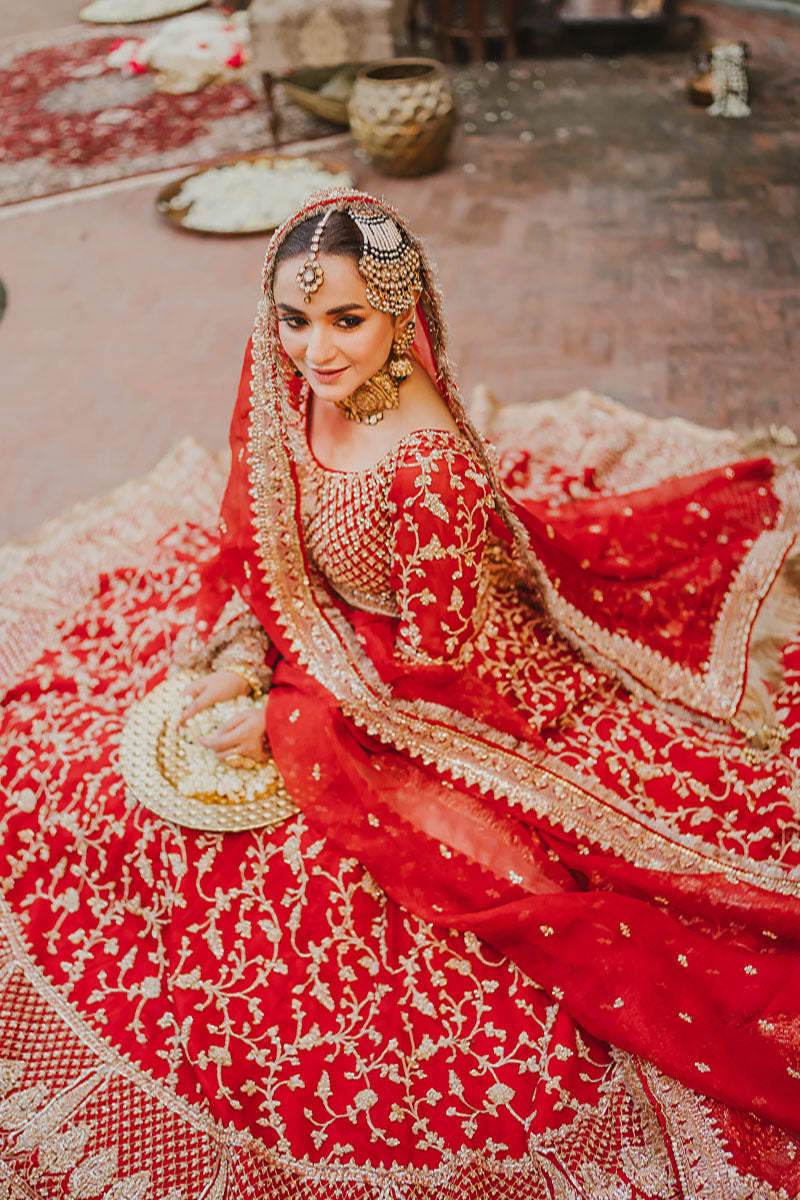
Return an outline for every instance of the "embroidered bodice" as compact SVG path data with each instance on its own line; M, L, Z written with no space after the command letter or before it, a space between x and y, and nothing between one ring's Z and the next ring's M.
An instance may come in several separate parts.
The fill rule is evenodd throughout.
M336 592L350 607L398 618L395 648L400 658L414 662L457 664L520 711L528 728L540 728L559 719L598 686L598 678L553 632L536 596L529 590L499 533L490 485L471 446L460 434L430 428L409 434L372 467L355 473L324 468L305 444L301 461L303 526L309 556Z
M349 603L359 608L393 615L397 615L397 601L390 582L391 562L389 549L391 530L387 501L387 495L397 454L397 449L368 470L353 472L325 469L310 454L304 485L310 493L304 528L307 548L312 559L338 593Z
M354 472L325 469L308 450L304 464L304 532L310 557L338 594L353 607L399 617L398 646L406 655L427 660L457 657L475 628L479 595L483 589L482 564L493 500L489 484L471 447L461 435L446 430L424 429L407 435L371 468Z

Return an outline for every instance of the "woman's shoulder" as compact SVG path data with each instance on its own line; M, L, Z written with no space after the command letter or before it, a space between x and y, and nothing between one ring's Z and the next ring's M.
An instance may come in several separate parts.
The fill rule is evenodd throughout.
M430 498L436 495L446 502L450 498L455 502L467 499L475 503L492 503L491 486L482 462L469 438L455 426L451 428L426 427L413 430L402 437L384 462L384 475L387 499L391 508L403 507L418 500L430 506Z
M400 438L385 459L386 465L393 477L400 473L422 466L435 466L440 460L455 463L456 459L478 465L474 450L467 437L456 428L451 429L434 426L425 426L410 430Z
M459 427L443 398L426 374L420 379L413 377L404 384L398 409L388 411L378 425L369 427L367 434L371 446L365 449L365 456L373 458L370 465L356 469L357 473L377 471L388 484L397 473L424 461L431 462L441 457L466 456L478 461L475 451L469 438Z

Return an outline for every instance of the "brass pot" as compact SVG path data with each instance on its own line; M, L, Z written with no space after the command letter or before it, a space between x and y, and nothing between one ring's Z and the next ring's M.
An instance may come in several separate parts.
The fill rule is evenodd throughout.
M351 130L357 143L377 168L385 174L399 176L417 176L433 171L442 166L455 123L455 111L451 87L442 66L434 60L419 58L398 58L366 65L358 74L348 107Z

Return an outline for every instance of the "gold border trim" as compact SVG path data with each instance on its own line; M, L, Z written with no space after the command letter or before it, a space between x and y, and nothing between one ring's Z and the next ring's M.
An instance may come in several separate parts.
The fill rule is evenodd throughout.
M251 1186L277 1187L286 1200L304 1200L309 1186L326 1186L332 1199L347 1200L355 1187L364 1200L380 1200L395 1193L411 1200L438 1200L449 1187L475 1184L489 1195L497 1188L524 1187L531 1200L545 1200L553 1194L547 1185L548 1154L539 1154L533 1142L524 1155L503 1157L495 1151L463 1147L443 1150L441 1162L435 1167L375 1166L370 1163L312 1161L270 1150L248 1131L215 1121L199 1104L192 1104L164 1086L96 1031L59 992L34 961L6 901L0 898L0 932L8 942L7 968L0 982L0 992L9 975L20 971L37 996L93 1055L97 1063L82 1072L98 1076L98 1086L118 1075L158 1105L163 1107L210 1142L210 1175L203 1183L203 1195L215 1195L214 1187L223 1188L227 1177L230 1199L237 1200L245 1193L231 1186L236 1179L248 1179ZM25 1183L7 1162L11 1183L19 1188ZM72 1110L71 1116L80 1115L83 1101ZM0 961L6 948L0 942ZM66 1090L72 1088L75 1081L67 1081Z

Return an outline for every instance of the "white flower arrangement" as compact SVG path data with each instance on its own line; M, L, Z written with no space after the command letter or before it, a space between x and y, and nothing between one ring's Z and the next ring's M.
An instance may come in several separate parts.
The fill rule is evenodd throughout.
M169 200L169 208L175 212L187 210L180 222L183 226L205 232L242 233L272 229L278 226L301 206L306 196L315 191L336 186L350 187L353 179L345 172L333 172L306 158L275 158L240 162L227 166L211 168L186 180L176 195Z

